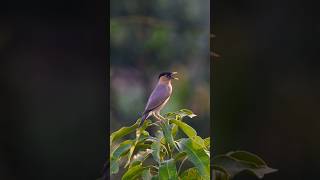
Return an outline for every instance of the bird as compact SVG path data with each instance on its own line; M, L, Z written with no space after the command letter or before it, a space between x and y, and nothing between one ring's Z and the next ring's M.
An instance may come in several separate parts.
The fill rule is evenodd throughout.
M178 78L173 76L174 75L179 73L176 72L162 72L158 77L158 82L148 99L144 112L142 114L141 121L140 125L144 123L144 121L152 115L157 119L159 120L163 120L164 119L160 114L160 112L169 100L172 93L172 89L171 80L174 80L172 79L178 80Z

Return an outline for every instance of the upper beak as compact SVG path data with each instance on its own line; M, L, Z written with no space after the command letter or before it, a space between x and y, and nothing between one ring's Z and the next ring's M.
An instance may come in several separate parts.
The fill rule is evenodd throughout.
M178 72L172 72L172 75L178 74ZM174 77L172 76L173 79L178 80L180 80L176 77Z

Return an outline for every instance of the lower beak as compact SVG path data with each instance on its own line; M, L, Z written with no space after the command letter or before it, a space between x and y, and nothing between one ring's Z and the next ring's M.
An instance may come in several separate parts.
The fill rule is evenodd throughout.
M172 72L172 75L178 74L178 72ZM179 78L175 77L171 77L174 78L172 79L179 80Z

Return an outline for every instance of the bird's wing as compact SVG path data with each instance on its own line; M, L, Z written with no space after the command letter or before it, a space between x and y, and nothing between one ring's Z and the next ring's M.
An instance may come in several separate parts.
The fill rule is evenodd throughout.
M145 111L144 113L149 112L153 110L158 107L168 99L171 94L169 87L165 85L160 85L162 84L156 86L156 87L151 94L148 100L148 102L146 106Z

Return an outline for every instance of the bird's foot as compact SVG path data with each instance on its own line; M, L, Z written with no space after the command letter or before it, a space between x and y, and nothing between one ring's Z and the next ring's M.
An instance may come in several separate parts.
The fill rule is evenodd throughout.
M165 118L159 114L158 115L161 120L166 120L166 118Z
M152 115L159 121L161 121L161 118L155 113Z

